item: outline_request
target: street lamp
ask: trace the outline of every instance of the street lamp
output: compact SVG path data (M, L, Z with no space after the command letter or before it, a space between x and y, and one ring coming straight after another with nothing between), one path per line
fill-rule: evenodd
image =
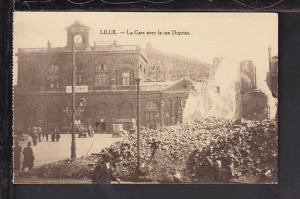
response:
M140 165L140 83L141 79L139 78L136 79L137 85L137 171L139 171Z
M76 152L75 135L75 123L76 117L75 92L75 77L76 63L75 50L76 44L78 44L82 42L82 36L77 34L73 36L72 49L72 133L71 150L71 159L75 159L76 157Z

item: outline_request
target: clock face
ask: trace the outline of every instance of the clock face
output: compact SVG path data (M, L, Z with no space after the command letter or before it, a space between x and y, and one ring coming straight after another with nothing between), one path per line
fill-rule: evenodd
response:
M73 38L75 43L77 44L81 44L83 41L83 39L81 35L78 34L73 37L75 38Z

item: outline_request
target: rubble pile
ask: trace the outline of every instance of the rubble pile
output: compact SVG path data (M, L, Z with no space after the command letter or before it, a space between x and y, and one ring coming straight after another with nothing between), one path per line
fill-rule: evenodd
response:
M233 125L232 128L228 129L229 132L211 142L209 146L193 151L187 163L187 167L192 177L192 181L203 182L248 182L256 183L277 182L277 163L278 153L277 149L278 145L277 129L277 125L275 121L264 121L260 122L250 121L246 121L238 125Z
M41 166L34 168L27 172L25 172L21 175L31 176L35 176L40 178L44 178L48 179L53 178L70 178L77 179L90 178L93 169L95 164L96 160L94 157L90 156L91 157L83 157L73 160L68 159L62 160L56 162L45 164Z
M140 166L139 170L144 176L143 180L148 180L152 182L174 182L174 177L180 182L200 183L227 182L250 182L251 176L253 182L276 182L277 172L277 124L274 120L256 121L243 121L235 122L228 120L211 117L199 120L192 123L186 123L175 126L164 127L157 130L142 128L140 135ZM113 173L114 175L124 181L135 181L137 164L137 135L134 133L122 140L114 143L109 147L103 150L111 154ZM46 178L90 178L93 169L98 160L101 159L101 155L94 154L93 156L81 158L72 161L68 159L44 165L33 169L30 173L34 173L35 176Z
M265 175L270 180L276 181L277 169L277 125L275 121L267 120L261 122L253 121L233 122L225 119L207 118L192 123L162 128L157 130L145 129L141 130L141 139L140 143L141 152L140 156L141 160L141 169L150 180L155 181L168 181L173 175L180 174L182 182L213 182L256 181ZM135 134L126 139L112 145L108 150L114 157L115 175L122 177L133 175L136 167L136 136ZM246 175L249 178L243 179Z
M189 174L186 169L186 163L193 151L198 150L210 144L210 142L215 140L229 133L230 126L234 125L231 121L224 119L218 119L212 117L193 122L194 123L187 123L176 126L163 127L163 128L157 130L147 129L142 129L140 137L140 154L141 170L145 173L146 177L153 181L166 181L176 174L180 174L183 181L189 181ZM137 159L136 140L136 134L132 134L131 136L121 142L115 143L109 148L107 150L114 156L114 174L121 177L130 176L136 172Z

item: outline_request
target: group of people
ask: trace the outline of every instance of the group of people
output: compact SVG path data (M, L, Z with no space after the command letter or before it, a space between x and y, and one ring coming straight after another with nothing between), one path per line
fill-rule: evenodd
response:
M46 129L43 131L42 127L36 127L34 126L30 132L29 132L31 136L34 146L36 146L39 140L40 143L42 140L46 140L48 143L49 137L49 133L51 136L51 141L54 142L59 142L60 138L60 133L58 129L59 128L47 129Z
M34 126L30 128L28 128L28 132L24 132L27 134L31 137L31 141L29 141L28 140L25 135L25 139L22 140L24 141L28 141L26 147L22 150L22 147L19 142L17 138L15 142L14 143L14 170L17 171L21 170L21 168L23 172L26 168L29 170L33 169L34 163L34 154L31 145L35 146L39 143L37 142L41 142L44 140L48 142L49 138L49 134L51 135L50 137L52 142L59 142L60 138L60 133L58 128L46 129L45 130L41 127L38 127ZM23 161L21 166L21 159L23 153ZM24 138L24 134L20 134L18 135L23 135Z

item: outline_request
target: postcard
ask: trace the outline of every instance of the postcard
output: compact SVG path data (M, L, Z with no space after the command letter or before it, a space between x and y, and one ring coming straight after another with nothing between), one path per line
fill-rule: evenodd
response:
M223 183L272 184L277 183L278 163L278 114L277 110L278 82L278 15L273 13L219 13L107 12L14 12L13 35L14 125L14 184L21 184L156 184L210 184Z

